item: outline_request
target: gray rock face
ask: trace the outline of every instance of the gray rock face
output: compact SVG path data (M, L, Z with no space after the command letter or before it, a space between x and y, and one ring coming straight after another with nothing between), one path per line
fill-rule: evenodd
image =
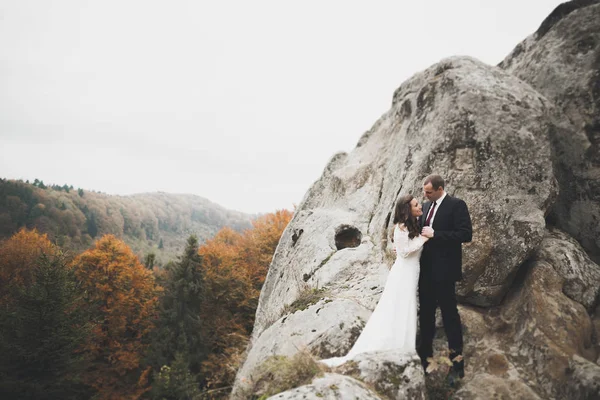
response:
M600 266L593 262L581 247L578 242L563 232L557 229L550 229L533 258L537 261L543 261L552 265L565 280L563 291L569 298L583 305L591 315L600 300Z
M351 399L380 400L381 398L364 384L356 379L347 376L336 374L325 374L325 376L314 380L311 384L298 387L267 398L273 400L300 400L313 399L340 400Z
M418 356L407 356L393 351L391 352L377 352L361 354L354 360L335 368L331 374L327 374L322 378L315 379L309 385L305 385L271 397L271 399L295 399L320 398L341 399L368 398L379 399L383 398L409 400L426 399L425 378Z
M597 355L596 364L600 365L600 305L598 306L597 306L595 311L593 315L592 316L592 321L596 339L597 337L596 344L596 353Z
M390 170L403 172L387 176L386 182L393 182L403 175L403 185L399 191L419 193L422 176L434 171L449 179L450 193L464 199L471 210L475 241L465 247L464 278L458 290L464 301L485 306L498 303L508 288L514 271L541 241L545 215L556 196L556 188L550 160L550 145L548 133L556 117L553 110L539 94L521 82L473 60L452 59L441 62L403 84L394 94L394 105L401 110L415 109L408 122L403 118L400 132L407 132L394 158L404 158L404 163ZM374 223L384 224L396 197L392 191L385 191L381 201L389 207L380 207L379 214L374 217ZM416 177L414 171L421 171Z
M570 363L569 371L571 375L571 379L569 379L566 391L567 398L595 399L600 399L600 366L597 365L583 358L576 355L572 359Z
M396 91L391 109L361 139L353 153L335 155L321 177L309 190L281 239L261 294L254 333L255 338L279 317L284 304L294 302L304 282L311 287L329 286L334 291L348 284L335 275L320 272L335 258L350 275L362 272L365 277L370 269L391 264L388 238L391 232L392 208L399 194L412 193L419 196L423 177L435 171L449 179L448 192L464 199L470 208L477 240L465 250L465 282L460 291L466 300L482 305L496 304L509 287L511 275L541 241L545 224L544 217L556 195L548 134L554 118L553 110L539 94L513 76L469 58L450 58L411 78ZM339 250L336 237L341 234L352 236L359 247Z
M544 22L538 31L519 44L499 66L531 85L559 108L565 115L560 128L551 131L556 175L560 185L560 196L553 209L552 216L558 227L568 233L580 242L596 263L600 263L600 22L600 2L587 0L565 3L558 7Z
M320 358L346 355L378 301L395 256L389 238L392 232L393 206L400 195L410 193L420 198L422 179L432 172L446 177L448 193L466 200L473 220L473 242L463 246L463 280L458 286L465 339L466 378L455 398L587 399L597 397L600 355L600 276L598 264L600 250L600 1L575 1L561 5L543 22L538 31L518 46L498 67L488 66L468 57L448 58L409 79L394 92L392 106L359 141L353 152L336 154L303 199L279 243L262 290L247 359L238 374L232 398L265 358L274 354L291 355L304 347ZM404 398L388 378L409 370L410 362L389 359L387 354L365 354L307 385L281 394L273 398L340 398L340 387L344 387L344 396L366 398L390 397ZM309 306L294 310L294 306L309 293L320 294ZM411 396L422 396L420 379L413 374L409 381L415 385ZM442 335L435 342L436 352L448 346ZM546 218L559 229L546 228Z
M376 392L385 396L390 399L426 399L425 376L418 356L409 356L396 352L391 351L387 352L381 352L365 353L358 355L355 359L336 368L334 371L347 375L353 376L375 388Z
M535 392L522 382L518 380L505 379L485 373L477 373L476 376L463 386L453 397L453 399L466 400L493 399L505 399L534 400L542 400L543 398L538 396Z
M461 319L464 325L465 339L466 378L461 388L456 394L458 399L499 398L587 399L587 392L595 390L592 381L600 381L600 370L595 363L599 354L592 320L583 305L571 299L566 290L573 278L572 272L561 266L563 258L559 256L544 258L539 256L521 270L502 305L486 309L460 306ZM441 338L436 341L438 350L447 344ZM547 237L554 237L557 232L549 232ZM507 398L506 393L515 393ZM586 362L575 362L580 358Z
M238 381L251 382L254 374L254 368L259 365L272 355L292 356L300 350L307 349L316 354L326 357L338 355L339 351L348 351L362 330L370 312L353 301L345 299L333 302L324 299L304 310L300 310L287 315L283 316L256 338L244 364L238 372ZM329 340L336 337L339 347L333 348ZM344 320L344 324L339 322L340 318Z
M557 116L548 101L523 82L495 67L485 65L471 58L456 57L445 60L410 79L395 92L391 109L363 136L352 154L338 154L332 158L321 177L309 190L280 240L261 293L252 340L247 360L237 376L250 377L254 368L268 355L289 353L290 334L283 323L285 306L291 304L308 290L325 289L333 301L325 305L319 315L329 308L348 308L353 315L340 311L327 323L313 324L314 318L303 319L295 329L311 332L294 337L294 345L314 349L319 357L344 355L355 338L356 315L368 315L375 307L394 257L388 238L392 232L392 208L400 194L411 193L420 197L423 177L434 172L446 177L448 192L465 200L470 208L476 241L464 247L464 279L459 290L464 300L479 305L497 304L507 291L518 267L528 258L544 237L545 216L556 196L556 185L552 170L551 147L548 132Z
M595 350L593 344L591 319L582 305L568 298L562 291L566 280L557 272L557 268L545 262L533 262L524 280L522 287L518 287L509 295L498 316L495 329L507 329L507 334L500 333L499 340L507 346L507 355L519 368L523 377L538 384L532 385L547 398L551 397L562 398L561 393L568 379L566 372L571 358L576 354L591 360L595 360Z

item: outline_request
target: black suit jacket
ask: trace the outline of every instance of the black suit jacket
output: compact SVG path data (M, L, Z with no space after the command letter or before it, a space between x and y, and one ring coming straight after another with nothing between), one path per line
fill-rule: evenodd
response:
M462 243L472 241L472 225L467 205L463 200L452 197L447 194L436 212L433 222L434 236L425 244L421 257L421 272L422 276L438 281L458 281L462 279ZM423 213L419 221L423 227L432 202L425 202L423 206Z

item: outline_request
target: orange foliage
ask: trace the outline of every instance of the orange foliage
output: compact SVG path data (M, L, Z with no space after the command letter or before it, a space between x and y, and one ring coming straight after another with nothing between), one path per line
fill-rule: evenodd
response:
M36 264L43 253L50 256L58 253L59 249L49 241L46 234L39 234L35 229L31 231L23 228L9 239L5 240L0 243L0 304L6 300L7 292L11 287L28 285L32 283L32 269Z
M86 294L87 303L96 319L96 325L90 341L86 344L84 351L92 360L88 369L84 374L84 381L99 391L98 399L138 399L147 389L147 373L140 370L140 361L146 346L144 339L153 328L157 304L157 296L160 289L156 284L152 273L144 268L130 248L122 241L111 235L106 235L99 240L94 247L78 256L73 263L78 277Z
M259 292L266 277L267 271L280 238L284 230L293 216L293 212L286 210L280 210L273 213L265 215L253 221L253 228L245 232L241 246L240 261L245 264L254 285Z
M261 288L266 276L273 255L282 233L292 217L292 211L282 210L260 217L253 222L253 227L240 234L229 228L224 228L216 234L214 238L199 248L199 253L203 258L202 266L205 272L206 298L203 313L203 319L208 326L206 337L210 353L202 368L209 388L223 387L232 383L252 328Z

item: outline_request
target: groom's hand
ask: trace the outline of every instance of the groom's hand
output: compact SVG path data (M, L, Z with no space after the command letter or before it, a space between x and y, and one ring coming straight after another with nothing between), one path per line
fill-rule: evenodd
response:
M422 230L422 235L429 238L433 238L434 236L434 230L429 226L424 226Z

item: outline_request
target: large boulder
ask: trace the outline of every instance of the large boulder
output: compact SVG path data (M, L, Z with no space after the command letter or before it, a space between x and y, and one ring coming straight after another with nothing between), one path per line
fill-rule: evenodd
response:
M531 85L559 108L566 115L561 124L572 128L552 130L552 138L555 168L560 187L560 196L552 211L552 222L579 241L596 263L600 263L600 22L600 0L586 0L565 3L556 8L535 33L518 45L499 66Z
M426 399L425 376L422 368L420 359L417 355L409 356L393 351L385 351L359 354L351 361L337 367L335 371L343 374L352 376L368 384L375 389L377 393L385 396L390 399Z
M586 287L572 283L580 276L565 266L565 260L573 260L580 255L582 249L570 245L574 239L565 239L563 233L552 230L547 233L542 245L530 261L519 272L511 289L502 305L486 309L461 306L460 312L464 326L465 338L466 379L455 397L461 399L490 398L555 398L584 399L595 398L588 393L596 393L600 379L600 368L596 363L599 352L593 321L583 303L587 297L580 294L586 291L580 289L572 292L573 287ZM544 247L545 241L566 240L567 245L563 249L555 243ZM583 265L590 270L599 271L600 267L587 259ZM439 337L436 342L438 350L446 345L441 328Z
M600 366L589 361L579 356L575 355L571 360L568 372L570 376L565 390L566 398L573 399L578 398L588 400L600 399Z
M379 264L390 265L390 243L392 209L399 194L410 193L419 196L423 177L435 171L448 179L448 192L464 199L470 207L476 240L465 251L464 282L460 292L466 300L480 305L497 304L506 292L516 269L541 242L545 224L544 218L556 195L548 133L554 126L555 115L548 102L529 86L497 68L488 66L473 59L456 57L445 60L410 79L395 92L392 107L361 139L353 153L334 156L321 177L308 191L280 241L263 288L256 317L254 337L280 317L282 308L296 299L304 282L311 287L331 286L335 289L345 285L334 273L321 273L335 257L339 264L366 272ZM368 245L369 251L361 250Z
M316 378L310 383L270 397L272 399L301 399L312 398L345 399L364 398L409 400L426 399L425 377L418 356L409 356L392 351L388 352L362 353L354 359L334 369L321 378Z
M465 57L454 57L442 61L405 82L394 94L391 109L361 138L352 154L339 153L332 158L318 181L310 188L280 240L261 293L248 357L238 375L247 378L267 355L288 353L294 351L291 345L313 349L318 357L343 356L356 337L356 315L366 320L375 306L394 258L389 237L392 232L393 207L400 194L411 193L421 199L422 179L434 171L447 178L449 194L464 198L471 210L475 241L465 246L464 279L458 291L463 301L486 306L498 304L506 293L519 267L541 243L545 233L545 217L558 192L552 168L549 130L560 129L555 123L558 116L550 103L528 85L502 70ZM333 314L331 321L315 323L314 309L300 310L288 317L290 306L311 291L322 291L327 294L318 316ZM292 318L297 319L297 331L310 333L293 336L286 326ZM351 312L327 312L342 307Z
M298 387L269 397L268 400L301 400L312 399L335 400L352 399L379 400L382 398L366 385L358 380L348 376L327 373L322 377L315 379L309 384Z
M305 196L278 245L261 294L248 356L236 379L233 399L263 360L273 354L290 355L304 348L321 358L344 355L352 345L378 301L394 257L389 237L392 232L393 205L401 194L419 195L423 177L434 172L447 178L447 192L467 201L474 227L473 243L464 245L463 280L458 287L465 340L466 377L455 397L462 399L491 398L595 398L598 394L600 351L599 261L600 249L600 0L568 2L558 7L533 35L520 44L498 67L487 66L469 57L448 58L407 80L394 93L392 107L362 136L353 152L336 154ZM357 369L356 359L308 385L283 393L282 398L314 395L335 398L338 385L329 383L332 379L344 385L348 396L389 397L368 389L385 382L386 371L402 369L402 362L387 363L384 355L369 354L369 362ZM436 352L448 346L440 324ZM410 387L404 381L397 394ZM359 377L370 383L364 386Z
M476 400L487 399L510 400L514 399L525 400L540 400L544 399L520 380L512 379L506 379L485 372L478 373L474 378L468 381L453 397L453 399L462 400Z
M253 341L252 347L243 366L238 373L238 378L250 383L254 380L256 367L267 360L271 355L278 355L291 357L300 350L306 349L323 357L327 357L339 355L340 351L344 352L349 350L361 331L370 314L365 308L350 300L344 299L333 302L325 298L303 309L293 310L278 320ZM329 340L332 337L336 338L339 347L333 348Z
M567 234L557 229L550 228L547 233L537 251L533 259L539 261L545 261L554 267L564 279L563 291L568 297L584 306L591 315L593 313L600 299L600 267L590 259L586 252L582 249L579 243Z
M600 305L598 305L593 315L592 316L592 322L594 327L595 337L597 341L596 344L596 348L597 358L596 362L599 366L600 364Z

